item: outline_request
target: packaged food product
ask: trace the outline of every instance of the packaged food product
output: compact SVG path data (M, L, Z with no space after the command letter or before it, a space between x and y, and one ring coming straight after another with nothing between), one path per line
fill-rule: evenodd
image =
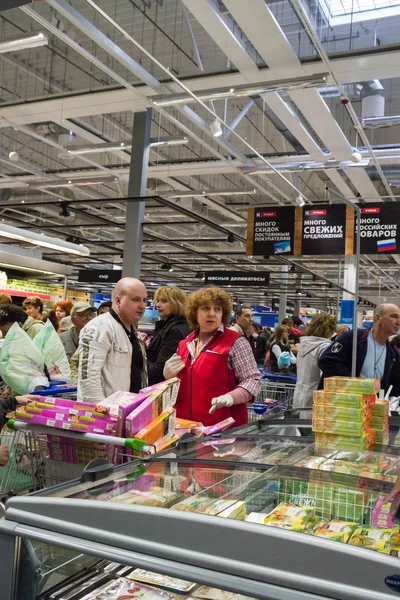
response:
M205 586L200 586L196 591L192 593L192 597L197 598L201 598L205 600L257 600L252 598L239 594Z
M164 588L181 594L189 592L195 588L197 584L195 583L161 574L140 569L135 569L131 574L127 576L128 579Z
M324 389L326 390L320 390L314 391L314 405L328 405L333 407L354 408L360 409L361 408L365 409L372 408L375 403L375 394L362 394L347 392L349 393L335 391L331 391Z
M92 596L86 599L89 600L129 600L134 598L142 600L174 600L174 594L160 589L143 585L125 578L119 578L98 591Z
M390 428L386 427L382 429L378 429L372 428L371 429L374 435L374 443L377 445L387 445L389 442L389 429Z
M202 437L212 435L220 432L232 427L235 421L232 417L230 417L216 424L207 427L203 427L194 430L195 435Z
M304 530L305 526L309 519L315 515L314 508L307 506L296 506L293 504L285 503L281 503L272 511L268 515L264 520L264 524L276 527L281 527L287 529L299 531Z
M380 392L380 379L369 379L345 377L335 376L337 377L329 377L324 379L324 390L340 392L349 392L357 394L368 394L373 395Z
M375 527L390 528L394 528L394 524L391 514L390 516L391 501L386 502L384 496L380 496L377 501L375 506L372 511L371 520L371 524Z
M371 414L371 410L367 407L359 408L350 408L341 406L331 405L324 403L323 404L315 403L313 406L313 418L324 419L333 419L342 421L365 422Z
M53 428L60 429L82 432L83 433L94 433L110 435L116 434L116 423L108 422L110 423L95 419L91 422L85 421L72 420L72 418L66 421L52 417L48 417L36 414L32 414L25 411L23 406L14 411L17 419L22 421Z
M162 387L157 388L126 417L125 422L126 434L130 437L134 437L137 433L148 425L158 417L165 410L167 410L166 404L163 400L163 392L166 390Z
M326 457L317 457L307 456L294 463L294 466L312 469L317 469L321 468L321 465L326 461Z
M314 417L312 420L312 427L313 431L318 432L330 433L345 436L362 436L366 427L364 421L342 421L331 418L322 418Z
M111 498L110 502L129 504L135 504L147 506L152 506L164 508L168 508L178 501L182 496L181 492L171 491L155 486L144 492L140 490L132 490Z
M186 498L180 502L176 504L171 507L172 510L178 510L186 512L202 512L207 506L213 502L213 498L208 498L204 496L195 495L188 498Z
M373 446L374 442L374 435L372 431L369 431L358 437L338 435L327 433L315 433L315 442L317 447L321 447L335 449L335 448L340 449L367 450Z
M146 441L149 444L154 444L156 441L173 432L175 428L175 418L176 412L174 408L169 408L160 414L160 415L144 428L135 434L135 438Z
M383 529L371 526L363 526L356 529L350 539L348 544L378 551L383 551L388 550L388 544L394 546L400 546L400 531L398 527Z
M333 520L315 529L313 535L328 538L333 540L342 542L346 543L359 525L356 523L349 522L337 520Z
M176 426L175 426L177 430L182 429L186 429L190 430L193 428L197 428L201 426L201 423L186 419L176 418Z
M232 505L216 515L219 517L240 520L246 520L246 503L243 501L237 501Z
M389 400L378 399L375 404L372 408L372 417L379 417L384 418L389 416L389 406L390 408Z
M217 515L225 510L235 504L235 499L217 499L212 502L205 507L201 512L202 514Z

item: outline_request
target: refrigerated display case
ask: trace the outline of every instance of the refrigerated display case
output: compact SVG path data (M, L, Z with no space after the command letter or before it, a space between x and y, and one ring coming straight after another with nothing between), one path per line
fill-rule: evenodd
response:
M218 438L190 441L166 453L119 467L101 480L82 483L77 480L23 497L10 498L5 509L5 517L0 523L0 549L1 599L95 598L92 588L85 595L88 569L103 581L114 581L122 564L253 597L271 600L298 600L330 598L344 600L385 600L396 596L400 577L400 557L315 536L308 520L301 524L301 532L265 525L265 516L282 502L307 508L307 513L321 522L335 520L350 522L367 530L378 498L391 490L400 462L400 448L388 447L385 452L317 451L311 440L264 433L228 437L228 433ZM44 548L72 553L70 557L52 564ZM80 591L77 595L58 593L60 587L74 584L75 577ZM58 581L54 593L42 591L57 574ZM101 560L112 562L106 575L98 566ZM118 598L112 591L103 598ZM83 560L87 561L84 573L80 567ZM94 566L90 561L91 556L98 561ZM41 577L40 572L46 572L46 582Z

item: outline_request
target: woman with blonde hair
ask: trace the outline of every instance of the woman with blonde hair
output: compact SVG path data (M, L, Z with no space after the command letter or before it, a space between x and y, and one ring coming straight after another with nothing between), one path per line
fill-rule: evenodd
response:
M164 372L166 379L179 375L181 383L176 405L177 417L201 422L206 426L215 424L231 416L235 421L235 427L248 422L247 403L253 400L259 394L261 386L261 375L257 368L252 349L246 338L240 333L228 328L232 307L229 295L222 289L215 287L206 287L194 292L189 296L186 316L193 332L179 344L178 353L166 362Z
M295 376L295 372L296 358L293 353L289 341L290 328L286 325L280 325L276 327L270 346L270 366L271 370L285 376Z
M294 394L293 405L294 408L309 408L313 406L313 392L318 388L321 377L321 372L318 366L318 361L326 349L330 346L332 336L336 332L337 324L335 316L326 313L321 313L313 316L304 336L300 339L300 345L297 357L297 381ZM312 414L304 412L302 416L306 418L310 418Z
M189 333L189 329L185 315L187 302L187 298L186 293L174 286L162 286L156 290L154 297L154 306L157 308L160 320L156 323L154 336L147 347L148 371L149 385L153 385L164 380L163 371L165 362L177 351L179 342L185 338Z

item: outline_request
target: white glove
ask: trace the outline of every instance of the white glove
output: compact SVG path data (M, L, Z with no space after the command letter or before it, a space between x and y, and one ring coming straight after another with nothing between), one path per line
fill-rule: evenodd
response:
M400 397L391 396L389 399L390 406L390 410L392 411L396 411L398 409Z
M170 379L174 377L185 367L185 363L184 363L179 355L175 354L171 358L166 361L164 366L163 373L165 379Z
M212 414L218 409L226 407L231 407L233 404L233 397L229 394L226 394L222 395L212 399L211 404L211 408L208 414Z

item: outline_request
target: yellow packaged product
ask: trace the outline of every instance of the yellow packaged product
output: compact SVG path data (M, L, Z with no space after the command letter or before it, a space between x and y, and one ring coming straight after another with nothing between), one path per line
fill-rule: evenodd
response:
M366 410L373 407L375 403L375 394L362 394L330 391L326 390L320 390L314 391L313 398L314 396L314 406L319 405L334 407L339 407L349 409L361 409Z
M234 519L243 521L246 520L246 503L243 501L237 501L237 502L224 510L217 515L218 517Z
M298 531L303 531L307 523L315 514L314 508L307 506L297 506L293 504L285 503L280 503L275 509L270 512L264 520L264 524L277 527Z
M378 379L355 378L335 376L336 377L329 377L324 379L324 390L340 392L349 392L357 394L372 394L379 393L380 389L380 380Z
M384 552L388 549L388 545L395 546L400 546L400 531L398 527L387 529L383 529L371 526L363 526L355 530L349 542L350 545L366 548L380 552Z
M313 535L320 537L324 537L332 540L347 543L349 539L353 533L360 524L356 523L338 520L333 520L326 523L322 526L315 529Z
M203 512L209 505L213 503L213 500L214 499L195 495L188 498L186 498L180 502L171 507L171 510L178 510L186 512Z

